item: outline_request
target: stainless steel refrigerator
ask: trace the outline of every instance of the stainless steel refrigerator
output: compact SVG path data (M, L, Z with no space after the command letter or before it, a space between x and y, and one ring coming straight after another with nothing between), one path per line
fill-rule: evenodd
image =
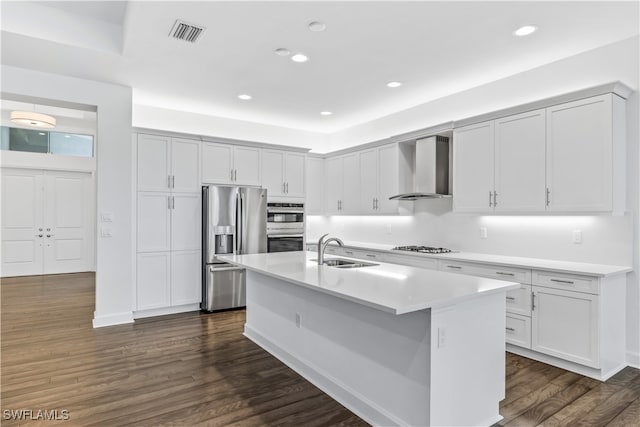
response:
M207 185L202 187L202 201L203 269L201 310L214 311L246 306L246 273L244 269L219 260L216 255L227 254L242 254L267 252L267 236L266 232L267 212L267 190L263 188Z

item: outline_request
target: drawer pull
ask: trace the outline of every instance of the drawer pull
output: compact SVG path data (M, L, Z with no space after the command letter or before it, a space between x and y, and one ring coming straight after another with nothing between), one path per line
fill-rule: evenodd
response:
M351 251L345 251L345 253L349 255L353 255L353 252Z
M461 266L448 265L445 267L449 268L454 269L459 269L463 268Z
M574 284L574 282L572 281L567 280L553 279L549 279L553 282L565 284Z
M497 271L499 272L496 272L497 275L510 276L512 277L516 275L513 273L508 273Z
M508 296L505 298L509 301L515 301L516 299L516 298L511 296Z
M506 327L505 329L510 332L515 332L515 329L510 327Z
M376 258L376 255L370 254L366 254L366 256L372 258Z

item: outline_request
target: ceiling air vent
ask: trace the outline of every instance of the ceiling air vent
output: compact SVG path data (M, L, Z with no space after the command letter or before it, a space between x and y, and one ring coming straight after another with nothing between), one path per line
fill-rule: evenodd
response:
M205 28L196 26L177 19L169 35L173 38L189 42L194 43L198 40L205 30Z

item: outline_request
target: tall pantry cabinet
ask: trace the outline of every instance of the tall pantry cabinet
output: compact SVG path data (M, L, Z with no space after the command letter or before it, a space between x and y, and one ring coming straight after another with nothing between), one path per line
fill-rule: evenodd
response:
M196 310L201 298L201 235L201 214L200 141L152 135L138 134L134 139L136 144L137 214L137 227L136 250L137 254L136 283L136 317L161 314L173 311L182 311L176 307L185 306Z

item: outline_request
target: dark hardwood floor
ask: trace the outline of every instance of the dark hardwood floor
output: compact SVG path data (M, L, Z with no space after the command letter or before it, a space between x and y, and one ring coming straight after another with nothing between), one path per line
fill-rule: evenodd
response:
M0 283L1 311L0 422L3 426L22 425L124 425L147 426L167 425L196 426L367 426L364 422L243 336L244 311L234 311L212 314L189 313L137 321L133 324L96 329L92 328L94 304L94 275L89 273L4 279ZM502 426L568 425L601 426L640 426L640 370L629 368L604 383L524 358L507 354L507 398L501 403ZM58 420L46 421L7 420L11 410L32 410L31 417L37 418L39 410L56 411Z

